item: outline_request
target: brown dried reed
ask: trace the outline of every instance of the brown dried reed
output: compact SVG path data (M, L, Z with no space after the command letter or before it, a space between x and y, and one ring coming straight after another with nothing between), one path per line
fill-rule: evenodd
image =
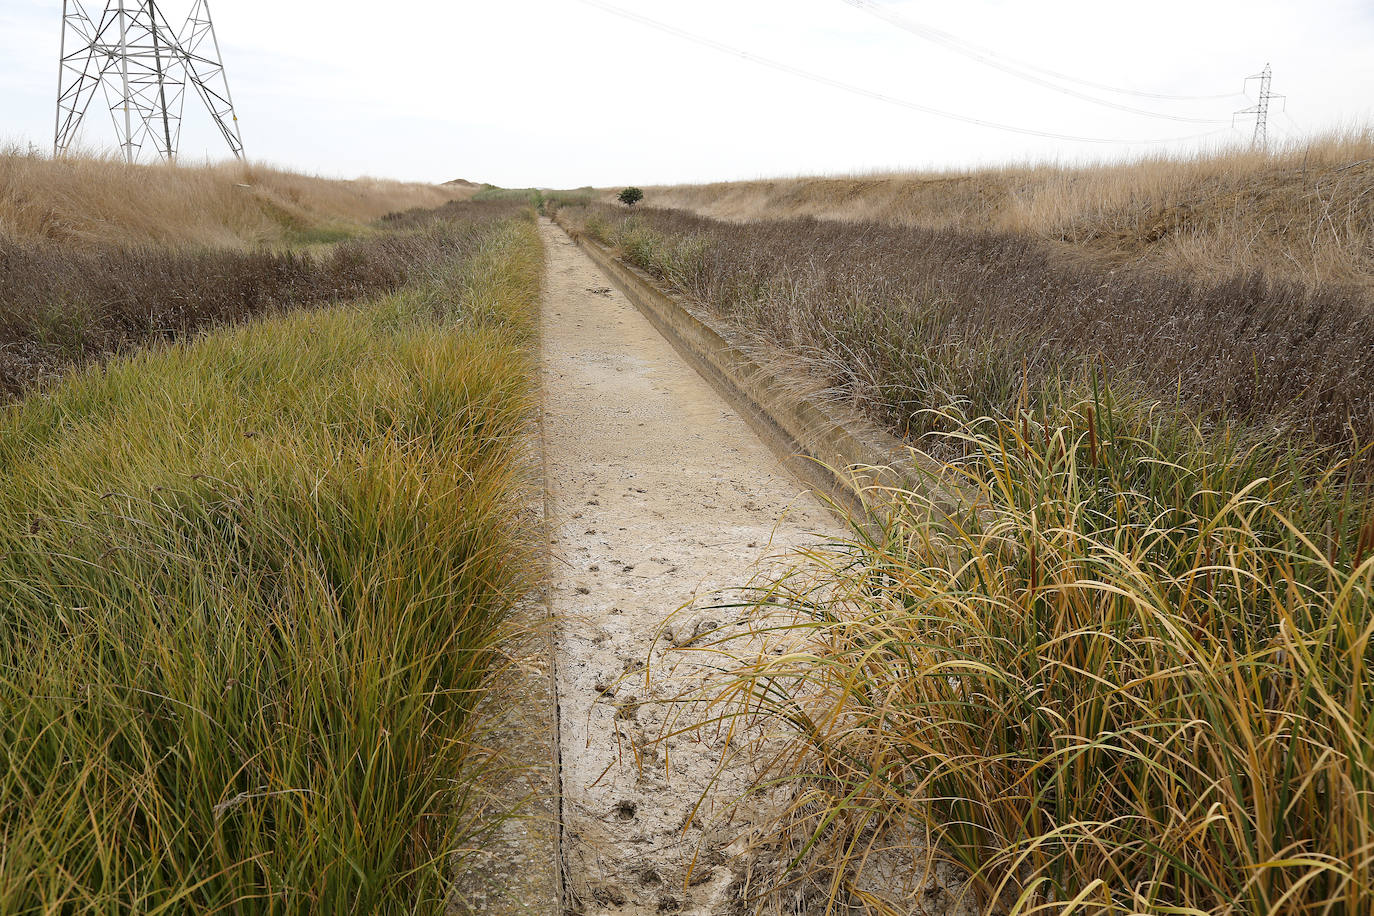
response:
M1117 265L1141 263L1219 280L1238 271L1263 270L1270 275L1309 284L1340 282L1374 286L1374 130L1364 128L1288 144L1267 152L1240 147L1186 156L1154 156L1118 164L1079 166L1047 164L940 173L900 173L845 177L809 177L653 188L646 188L647 203L729 220L812 216L825 219L943 229L952 228L1025 234ZM601 195L612 203L614 190Z
M55 159L0 147L0 241L42 240L132 246L154 243L171 246L252 248L258 245L309 240L312 235L357 228L391 211L421 207L431 208L472 196L475 188L408 183L365 178L348 181L303 175L252 163L229 163L198 165L128 165L113 156L74 156Z
M1039 239L1019 234L798 219L728 223L665 209L645 209L632 216L600 206L582 212L585 230L619 247L627 258L771 346L797 356L839 394L854 399L899 433L918 436L945 428L934 410L956 402L972 415L1013 415L1017 399L1081 381L1096 366L1113 388L1177 407L1182 416L1214 420L1228 419L1327 445L1374 436L1374 304L1359 287L1328 284L1313 286L1267 277L1256 270L1217 278L1193 278L1143 267L1113 269L1072 257Z
M458 203L440 213L427 212L398 215L387 220L390 231L339 244L325 252L204 250L190 251L147 245L139 247L0 241L0 395L12 396L35 386L70 364L99 359L145 344L174 339L208 328L283 310L376 295L396 290L452 256L462 239L490 221L508 217L521 208L503 203Z

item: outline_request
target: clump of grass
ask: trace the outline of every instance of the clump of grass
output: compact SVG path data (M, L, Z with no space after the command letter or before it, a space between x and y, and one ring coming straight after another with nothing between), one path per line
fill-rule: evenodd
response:
M545 191L544 196L544 210L546 214L552 216L561 206L575 206L586 205L594 202L598 196L594 189L589 187L574 189Z
M550 190L535 188L511 189L485 185L471 199L476 202L516 202L527 203L542 214L550 213L561 205L591 203L597 196L593 189L587 188L568 190Z
M528 207L536 205L527 196L520 194L476 197L472 199L449 202L437 207L422 207L390 212L382 216L377 222L377 227L388 230L399 230L431 228L438 224L455 221L469 222L482 219L504 219Z
M563 212L589 234L619 248L626 258L752 336L762 349L780 350L897 433L915 438L948 430L929 408L959 400L972 415L1011 415L1023 385L1033 392L1082 381L1096 368L1115 386L1173 406L1181 417L1256 426L1324 445L1374 438L1374 302L1357 288L1327 285L1313 287L1274 280L1256 272L1203 281L1141 269L1110 269L1064 256L1031 236L794 219L733 224L652 207L627 217L621 208L599 206ZM930 439L922 446L936 449L948 440Z
M87 369L0 414L0 888L3 912L442 912L454 857L463 848L468 718L497 659L496 643L510 607L530 584L534 545L522 521L529 485L525 440L532 402L533 308L539 293L541 248L530 219L468 227L431 277L376 300L274 317Z
M796 802L774 827L800 854L796 863L828 874L834 901L902 913L913 901L879 901L863 891L866 865L928 830L934 854L969 877L967 901L986 913L1286 914L1366 912L1374 884L1374 744L1369 733L1374 695L1374 512L1364 452L1342 460L1204 431L1171 415L1101 395L1044 399L1059 406L995 420L946 414L966 456L946 469L963 491L957 507L907 492L876 530L856 519L850 541L804 554L789 573L758 584L749 608L761 629L785 634L786 652L743 656L718 686L718 716L775 717L789 737L759 782L796 786ZM897 859L918 870L927 854L914 843Z

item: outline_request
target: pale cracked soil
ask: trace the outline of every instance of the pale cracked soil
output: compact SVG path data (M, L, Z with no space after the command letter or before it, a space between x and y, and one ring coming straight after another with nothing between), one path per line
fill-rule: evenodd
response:
M553 559L551 603L554 616L563 798L563 839L569 909L586 914L690 913L717 916L741 911L750 859L726 848L760 813L730 807L754 774L732 764L712 783L724 749L721 737L709 732L660 739L681 709L669 700L702 681L713 657L680 650L718 627L731 627L730 612L710 610L718 590L746 583L762 559L836 533L837 523L778 462L735 411L692 369L563 233L546 220L541 224L549 260L543 321L546 452Z

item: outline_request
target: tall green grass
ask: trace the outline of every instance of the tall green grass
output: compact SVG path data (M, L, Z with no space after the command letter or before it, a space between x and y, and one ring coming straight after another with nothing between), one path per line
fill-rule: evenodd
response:
M1201 429L1106 394L1075 399L1060 395L1042 413L998 420L945 415L967 457L945 469L963 491L957 508L908 492L876 531L856 521L849 541L808 552L786 574L758 583L747 609L783 642L783 652L742 655L714 694L718 718L765 716L784 723L785 748L772 758L760 785L793 784L796 801L773 826L798 854L794 866L827 875L834 902L903 913L920 902L864 897L862 873L878 857L922 868L926 830L935 854L969 878L964 901L989 914L1368 914L1374 903L1374 517L1363 453L1344 460Z
M531 582L526 435L531 416L533 321L542 253L531 219L471 225L437 275L381 300L260 321L83 371L0 416L0 912L410 912L443 910L454 855L463 845L468 715L492 672L504 620Z

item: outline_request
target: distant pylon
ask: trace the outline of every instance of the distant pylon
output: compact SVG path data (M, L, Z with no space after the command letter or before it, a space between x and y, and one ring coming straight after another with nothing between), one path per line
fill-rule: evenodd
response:
M107 0L100 18L90 16L81 0L64 0L54 150L56 156L71 148L94 96L100 90L112 115L119 147L127 162L137 162L145 146L150 145L161 159L171 160L177 156L187 85L194 88L236 159L244 157L242 141L207 0L195 0L179 33L173 30L155 0Z
M1260 87L1257 105L1236 112L1235 117L1252 114L1256 117L1252 145L1263 148L1268 146L1267 126L1270 104L1272 99L1284 99L1284 95L1276 94L1271 91L1272 81L1272 68L1267 62L1262 72L1247 78L1245 82L1247 86L1251 80L1259 80Z

